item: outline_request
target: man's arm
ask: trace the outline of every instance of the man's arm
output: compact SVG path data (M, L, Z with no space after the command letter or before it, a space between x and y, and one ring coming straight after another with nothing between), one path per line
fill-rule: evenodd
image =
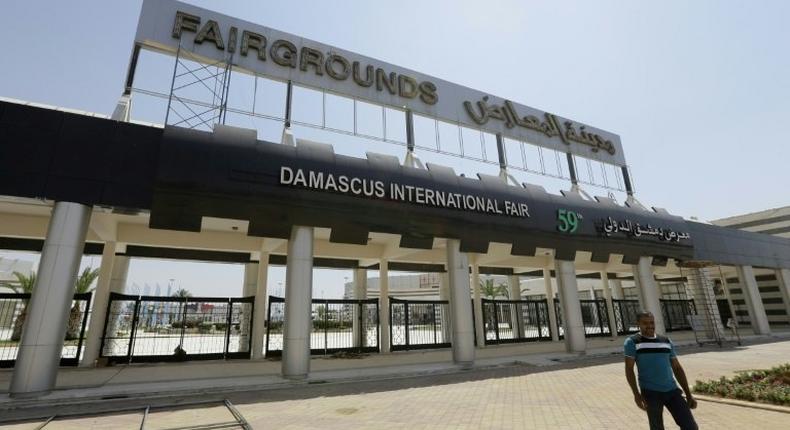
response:
M646 410L646 404L644 399L638 389L637 384L636 376L634 371L635 359L626 355L625 360L625 370L626 378L634 396L634 400L637 405L640 409Z
M689 406L692 409L696 408L697 403L693 396L688 384L687 378L685 374L684 370L676 357L671 358L671 366L675 377L680 384L686 396L686 399Z

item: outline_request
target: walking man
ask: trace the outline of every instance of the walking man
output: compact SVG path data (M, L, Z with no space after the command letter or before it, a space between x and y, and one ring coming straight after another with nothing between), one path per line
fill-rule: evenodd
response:
M698 404L693 397L684 371L678 360L672 342L666 337L655 333L655 319L651 312L641 311L637 315L640 332L628 337L624 344L625 366L626 378L632 391L636 405L647 412L651 430L664 430L663 415L664 406L668 409L678 426L683 430L697 430L698 428L691 411ZM675 381L675 377L685 393L685 400ZM638 388L634 368L635 363L638 370Z

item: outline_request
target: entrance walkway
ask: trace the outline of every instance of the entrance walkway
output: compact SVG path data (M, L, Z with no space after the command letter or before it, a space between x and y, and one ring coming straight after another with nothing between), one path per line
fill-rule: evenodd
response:
M153 410L145 428L198 428L193 426L232 421L221 401L227 398L253 428L305 429L310 428L429 428L433 429L520 428L646 428L646 417L635 406L624 378L619 346L593 349L587 358L558 353L548 353L510 358L480 358L477 370L461 372L444 363L406 365L395 367L371 367L358 371L340 370L315 371L308 382L291 383L272 375L263 390L239 392L239 387L225 391L205 387L164 399L147 396L98 401L89 404L55 407L76 398L64 397L65 393L78 394L81 390L67 390L51 394L48 415L71 413L95 413L103 409L135 408L127 412L89 417L56 419L45 428L129 428L139 428L145 406L158 403L162 406L212 400L217 404ZM738 370L769 367L789 361L790 341L785 338L771 342L729 348L686 346L678 349L691 381L729 375ZM790 414L701 401L695 413L702 428L786 428ZM0 405L4 419L24 416L26 409L9 409L7 396ZM15 429L37 428L44 420L37 420L5 427ZM388 357L428 357L445 352L429 352L424 354L393 354ZM186 368L211 364L159 366L182 372ZM168 383L160 382L144 384L154 393ZM336 363L354 361L358 367L369 359L356 360L313 360ZM213 381L218 385L226 385L228 378ZM483 355L500 348L489 348L478 352ZM278 367L280 363L256 363Z

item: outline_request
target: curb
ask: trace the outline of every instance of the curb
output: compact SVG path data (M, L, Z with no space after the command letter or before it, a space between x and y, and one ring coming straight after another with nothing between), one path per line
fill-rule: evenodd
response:
M735 406L765 410L782 413L790 414L790 407L768 404L725 398L703 395L694 394L694 399L700 400L708 402L725 404Z

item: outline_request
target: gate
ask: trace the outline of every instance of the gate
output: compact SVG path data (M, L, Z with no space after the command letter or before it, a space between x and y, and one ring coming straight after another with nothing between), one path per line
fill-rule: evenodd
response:
M604 299L588 300L579 300L583 323L585 337L596 337L607 336L611 334L609 325L608 308ZM559 299L554 299L555 312L557 321L559 338L564 338L563 314Z
M665 326L666 332L682 330L691 330L691 327L686 316L696 314L695 304L693 300L670 300L662 299L660 300Z
M640 307L638 300L624 300L612 299L617 330L617 334L620 335L635 333L639 331L637 317Z
M138 296L111 293L107 313L99 357L106 357L110 363L154 362L223 359L250 358L252 321L254 297L234 298L202 298L184 297Z
M483 318L485 329L485 341L487 345L491 344L512 343L545 340L551 340L551 332L548 314L548 300L500 300L482 299Z
M392 351L451 347L451 335L449 302L445 300L405 300L390 298L390 335Z
M27 314L26 309L31 297L31 293L0 293L0 368L9 368L14 367L18 352L22 331ZM61 354L60 366L77 366L83 353L83 344L89 316L89 312L92 293L74 294L67 322L65 340Z
M354 300L336 299L312 299L310 344L311 354L316 355L328 355L343 351L368 353L373 352L379 352L379 308L377 299ZM283 327L285 315L285 298L269 296L268 317L265 346L266 350L266 357L277 357L282 355L283 341Z

